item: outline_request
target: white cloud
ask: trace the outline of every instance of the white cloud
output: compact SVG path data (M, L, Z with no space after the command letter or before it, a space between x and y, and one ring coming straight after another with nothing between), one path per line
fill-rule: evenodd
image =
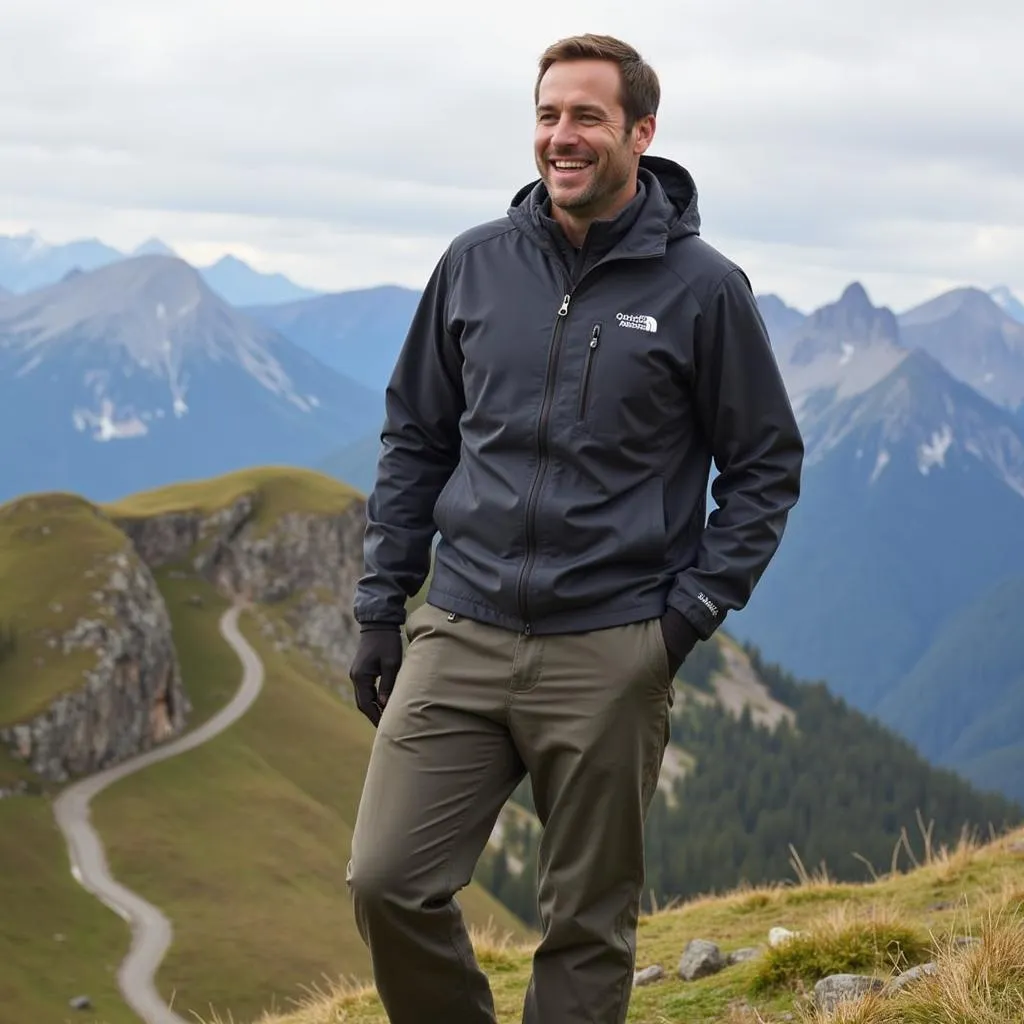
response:
M92 234L126 249L155 234L190 258L210 260L229 248L263 269L279 269L311 285L336 289L390 280L419 285L451 235L480 220L502 215L513 192L532 177L532 87L538 53L552 40L575 31L609 31L634 42L660 72L664 95L654 151L681 161L698 180L706 238L743 263L759 290L777 290L804 308L829 300L852 278L862 279L876 300L900 309L952 284L1007 284L1024 291L1024 60L1024 7L1013 0L863 2L851 8L804 0L647 1L640 17L620 3L528 0L507 8L465 2L337 4L307 0L92 0L6 0L0 44L0 230L36 229L54 242Z

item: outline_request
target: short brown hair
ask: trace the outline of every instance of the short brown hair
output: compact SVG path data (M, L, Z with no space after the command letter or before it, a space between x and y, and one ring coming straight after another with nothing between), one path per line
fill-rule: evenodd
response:
M535 89L535 104L539 98L540 83L547 70L556 62L588 59L607 60L619 65L621 81L620 101L625 113L627 131L645 115L656 115L660 100L660 82L653 68L643 60L636 49L615 37L588 33L563 39L549 46L540 57Z

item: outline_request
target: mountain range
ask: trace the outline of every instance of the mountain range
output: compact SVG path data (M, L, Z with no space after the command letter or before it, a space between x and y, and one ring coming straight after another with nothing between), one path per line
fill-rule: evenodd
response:
M212 291L198 272L179 258L146 254L73 275L59 283L4 300L0 307L0 418L3 428L0 500L33 490L75 490L102 501L142 488L258 464L281 463L303 466L319 463L337 444L363 435L381 416L380 394L318 362L302 348L230 306Z
M746 609L732 617L731 629L802 676L825 679L835 692L910 737L939 762L957 767L975 781L1024 794L1024 694L1024 644L1013 629L998 629L970 637L972 649L985 651L984 682L961 658L953 678L948 657L953 636L961 646L986 613L999 621L1001 603L1024 580L1024 421L1014 414L1024 393L1024 330L986 294L969 288L951 292L902 315L873 305L863 287L855 283L835 302L782 327L778 308L769 302L766 319L807 447L802 496L790 519L785 540ZM1002 359L996 380L975 372L960 350L969 349L977 359ZM947 682L933 686L940 664ZM985 755L1000 750L998 764Z
M75 271L90 271L133 256L150 255L176 256L175 251L158 239L149 239L127 254L96 239L85 239L58 245L49 244L35 232L13 236L0 236L0 298L5 291L22 293L56 283ZM315 296L318 292L298 285L279 273L261 273L229 253L211 265L197 268L210 287L226 301L234 305L289 301Z

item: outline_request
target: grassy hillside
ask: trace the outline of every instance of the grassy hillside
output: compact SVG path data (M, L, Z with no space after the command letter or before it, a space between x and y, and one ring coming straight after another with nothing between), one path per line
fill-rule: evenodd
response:
M48 647L47 637L68 631L81 617L101 617L103 613L92 597L100 578L96 574L107 557L131 549L126 537L90 503L74 495L56 493L28 497L0 506L0 623L9 639L0 658L0 725L30 718L47 707L55 697L80 684L83 670L95 663L95 655L85 649L66 654Z
M175 939L157 983L182 1016L215 1010L238 1019L287 1004L323 975L368 976L368 960L354 928L344 877L351 829L374 730L352 706L337 696L296 648L281 653L262 633L260 617L273 620L278 636L288 628L270 609L255 609L242 615L242 630L265 661L265 689L248 715L214 742L120 782L95 800L92 815L116 877L166 912L175 927ZM0 802L0 1019L120 1024L134 1020L116 994L114 972L128 948L129 930L119 918L75 884L68 870L66 852L45 796L29 794ZM157 571L157 581L168 607L186 689L194 707L189 729L206 720L235 694L242 668L216 628L226 600L182 564ZM123 544L124 537L88 503L75 499L52 500L57 516L40 514L52 499L39 498L29 520L29 545L12 530L0 556L24 569L27 553L54 573L38 598L72 607L75 595L88 592L85 553ZM191 508L213 511L255 487L264 523L286 510L341 511L353 493L327 477L290 471L248 473L143 495L103 510L119 516ZM487 893L473 885L463 901L478 925L494 922L525 937L527 930ZM25 623L41 615L35 589L10 604ZM56 538L76 555L51 559L45 545L30 546L35 535ZM50 679L31 662L22 682L54 692ZM28 777L24 767L5 755L0 758L0 779ZM70 1013L67 1000L84 992L91 997L96 1013ZM22 661L0 663L0 690L9 678L7 668Z
M965 843L953 849L918 850L922 867L862 884L841 884L807 876L794 885L741 889L717 898L701 898L642 918L638 936L638 969L658 964L665 970L663 979L634 990L628 1021L632 1024L772 1024L786 1020L845 1022L849 1024L990 1024L1024 1019L1024 832L981 847ZM850 972L888 979L905 966L937 959L939 973L894 997L874 998L843 1014L816 1013L811 1002L814 983L828 974ZM387 1024L373 988L321 983L294 1011L258 1017L258 1024ZM495 993L499 1024L517 1023L529 975L532 945L518 943L493 932L476 934L474 945ZM680 955L693 938L718 943L723 953L753 946L760 950L757 958L692 982L675 976ZM769 948L768 933L777 926L802 934L787 944ZM965 936L981 940L971 949L954 941Z
M0 1020L36 1024L62 1024L73 1017L67 1003L76 996L88 993L101 1016L83 1012L73 1015L82 1024L139 1024L120 998L115 981L115 969L127 951L130 938L128 926L76 883L69 872L65 846L52 814L48 799L21 796L0 802Z

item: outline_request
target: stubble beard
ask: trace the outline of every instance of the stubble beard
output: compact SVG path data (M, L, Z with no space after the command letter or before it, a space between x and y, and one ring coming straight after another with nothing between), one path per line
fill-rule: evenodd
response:
M598 167L594 172L590 182L580 191L571 193L558 199L548 180L548 189L552 204L566 212L576 214L585 213L590 210L599 210L603 204L617 194L628 183L629 171L616 165L607 165L603 168Z

